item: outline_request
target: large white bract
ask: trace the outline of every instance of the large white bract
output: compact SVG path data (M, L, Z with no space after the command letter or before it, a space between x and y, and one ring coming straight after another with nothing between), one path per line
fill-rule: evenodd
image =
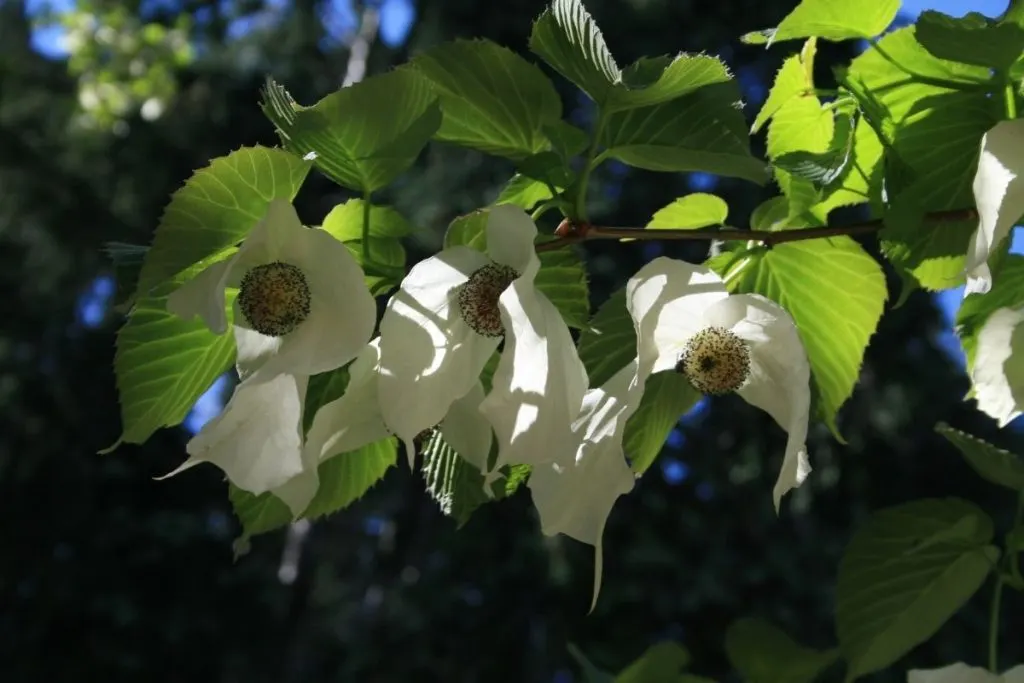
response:
M1024 212L1024 118L999 122L983 136L978 168L973 183L973 190L980 221L967 251L965 266L967 277L966 294L989 292L992 286L992 275L989 264L991 256L1005 239Z
M218 335L228 331L225 297L227 288L240 288L234 303L233 327L237 346L237 363L241 377L259 382L284 372L307 376L335 369L352 360L370 339L376 320L376 303L364 284L364 273L343 243L320 229L303 227L291 203L278 199L271 201L267 211L233 255L210 266L170 294L167 310L186 320L198 316Z
M982 327L978 335L974 363L971 373L979 410L996 419L1002 428L1021 414L1021 407L1024 403L1024 329L1021 325L1024 320L1024 309L1001 308L992 313Z
M810 471L805 445L810 405L810 368L801 338L790 315L778 305L762 296L750 294L730 295L721 279L708 268L661 256L641 268L627 283L627 306L636 326L638 351L635 383L642 386L650 374L667 371L682 372L697 388L710 394L734 391L751 404L769 413L788 434L787 451L772 495L777 512L784 494L804 482Z
M1001 674L996 674L980 667L972 667L961 662L941 668L929 670L909 670L907 677L907 683L1024 683L1024 665L1019 665Z
M571 421L578 412L586 386L585 374L564 321L547 298L533 287L540 263L535 251L536 225L522 209L506 204L489 209L486 227L486 254L466 246L450 247L414 266L390 301L380 324L379 403L384 423L403 441L412 465L415 436L442 423L455 401L467 395L477 384L483 368L504 338L505 348L493 378L492 391L479 407L495 428L499 441L499 463L532 463L550 450L539 445L554 439L568 440Z

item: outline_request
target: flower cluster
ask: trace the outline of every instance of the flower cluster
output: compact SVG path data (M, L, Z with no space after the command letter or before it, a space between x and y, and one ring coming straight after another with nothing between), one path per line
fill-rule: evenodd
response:
M232 257L209 266L171 295L168 308L184 319L199 315L215 333L228 331L226 292L237 289L230 320L237 345L240 382L224 411L188 443L188 460L173 474L202 461L219 466L234 485L253 493L272 492L301 517L318 489L317 468L324 461L393 435L402 442L413 467L418 435L439 428L447 444L482 472L487 489L507 465L530 465L529 485L544 535L563 534L596 547L594 603L601 583L601 543L605 524L617 499L633 489L635 478L623 449L624 427L639 405L649 376L662 372L680 373L707 395L734 392L768 413L790 435L773 496L776 510L784 493L799 485L810 472L805 446L810 398L809 365L795 322L776 304L758 295L730 295L721 279L707 268L668 258L657 258L635 274L626 287L626 304L636 332L635 357L601 386L591 387L570 331L557 308L534 284L541 265L534 247L538 228L523 210L507 204L488 209L485 253L466 246L450 247L414 266L388 302L375 338L376 306L363 281L363 271L343 245L321 229L304 227L289 203L276 200ZM309 376L347 365L349 379L344 395L318 408L307 434L303 432L304 400ZM481 375L495 353L497 364L486 391Z

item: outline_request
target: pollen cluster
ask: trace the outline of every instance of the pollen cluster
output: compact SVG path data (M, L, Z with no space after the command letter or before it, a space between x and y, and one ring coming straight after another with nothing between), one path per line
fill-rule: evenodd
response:
M719 395L728 393L739 389L747 379L750 369L750 352L747 344L731 331L720 327L710 327L702 330L693 336L687 343L675 369L686 377L697 390L706 394Z
M308 317L310 310L310 290L304 273L296 266L281 262L273 262L257 266L247 271L242 279L237 300L240 310L254 330L268 336L279 337L291 332Z
M507 266L491 263L473 272L466 283L459 288L457 300L463 319L471 329L481 335L489 337L501 337L504 333L498 301L501 294L520 275L515 270Z

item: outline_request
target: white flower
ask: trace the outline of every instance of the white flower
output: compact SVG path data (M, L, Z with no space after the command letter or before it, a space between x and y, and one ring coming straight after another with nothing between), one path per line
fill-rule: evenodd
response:
M978 334L974 364L971 375L979 410L997 419L1001 428L1021 414L1021 406L1024 401L1024 327L1020 327L1024 319L1024 309L1001 308L992 313L986 321Z
M349 368L349 380L343 396L319 407L308 432L304 452L309 461L320 463L337 455L353 451L392 435L382 419L379 398L379 384L380 338L375 338L359 355ZM478 380L467 394L453 402L447 414L439 425L445 441L462 457L484 470L490 450L492 439L491 429L478 410L485 393Z
M804 347L792 318L777 304L761 296L749 294L729 295L721 279L707 268L660 256L643 267L627 284L627 304L637 332L638 356L637 382L642 385L649 374L671 370L683 374L699 391L715 395L734 391L751 404L769 413L789 435L782 467L772 494L777 512L783 495L803 482L810 471L805 445L810 401L810 370Z
M269 491L281 498L296 516L301 514L315 495L318 484L315 464L302 457L302 419L308 376L279 374L262 382L245 381L239 384L222 412L206 424L188 443L186 449L190 457L178 469L158 479L170 477L201 463L207 462L219 467L233 484L239 488L257 495Z
M979 223L968 250L965 265L967 280L965 294L989 292L993 283L988 262L994 251L1008 235L1024 211L1024 145L1024 118L999 122L983 136L979 164L973 183L975 201L979 215Z
M1017 666L998 675L979 667L971 667L963 663L958 663L938 669L930 670L909 670L907 677L908 683L1024 683L1024 665Z
M623 432L626 422L639 405L643 388L636 383L637 365L635 361L615 374L600 388L587 391L580 414L572 427L578 443L574 460L566 464L557 462L534 467L528 483L544 534L550 536L560 533L595 547L595 571L591 612L596 604L602 580L602 540L606 522L617 499L633 489L635 477L625 458L622 445Z
M376 319L376 304L365 286L363 272L344 244L319 228L304 228L289 201L277 199L270 202L265 216L253 229L235 254L206 268L171 294L166 307L184 320L199 315L214 333L223 334L227 329L225 290L229 287L240 289L234 304L234 328L239 372L245 380L253 373L262 381L279 373L311 375L334 369L350 361L369 341Z
M487 255L463 245L449 248L413 267L390 302L381 322L379 400L384 422L404 443L412 465L414 436L441 423L455 400L465 396L476 384L483 368L504 337L506 348L493 380L492 394L480 408L496 428L502 448L498 462L532 462L547 452L533 450L548 434L564 438L580 406L587 382L566 325L545 295L535 290L533 282L540 265L534 246L537 228L523 210L510 204L490 208L486 227Z

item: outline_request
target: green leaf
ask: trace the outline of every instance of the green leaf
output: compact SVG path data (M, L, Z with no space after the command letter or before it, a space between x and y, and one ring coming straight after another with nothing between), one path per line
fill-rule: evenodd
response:
M608 94L621 80L621 71L607 47L601 32L580 0L554 0L534 23L529 42L530 49L564 77L578 86L596 102L600 104L606 100Z
M999 448L977 437L955 429L943 423L936 426L936 431L942 435L959 450L970 466L983 478L992 483L1017 491L1024 491L1024 460L1015 454Z
M593 664L575 644L569 643L566 648L570 654L576 661L580 667L583 678L583 683L615 683L613 675L604 671Z
M136 296L143 297L155 287L194 265L216 256L241 241L263 217L270 202L277 198L294 199L309 170L310 164L282 150L257 146L241 148L226 156L213 159L209 165L196 171L172 196L164 211L139 276Z
M307 519L315 519L341 510L360 498L395 464L397 456L397 442L392 436L348 453L337 455L320 464L318 471L320 485L315 497L303 515ZM291 512L282 501L269 492L257 496L233 486L229 486L229 497L235 512L243 527L243 534L239 541L243 543L253 536L286 526L292 522Z
M622 288L613 293L598 310L581 333L578 348L579 356L587 371L591 387L601 386L617 372L631 362L637 356L635 327L626 307L625 289Z
M316 414L322 406L341 397L344 393L349 380L348 367L346 366L312 376L308 382L303 413L303 433L307 433L311 426Z
M885 278L878 263L850 238L844 236L836 238L790 242L751 254L736 265L728 275L721 273L731 291L760 294L773 300L787 310L796 323L807 352L814 382L820 393L820 405L824 419L836 434L835 418L841 406L851 394L858 378L865 349L878 324L887 296Z
M474 511L480 506L491 500L484 491L484 477L476 467L466 461L445 442L439 430L436 430L423 447L423 461L421 470L425 481L427 491L438 504L445 515L453 518L459 528L465 525Z
M750 154L746 123L741 110L735 105L740 98L736 84L732 81L704 87L689 95L663 104L616 113L608 117L600 140L606 149L601 156L614 158L634 167L663 172L699 171L746 179L762 185L767 179L767 165Z
M518 172L505 186L494 203L499 204L512 204L520 207L527 211L531 210L540 203L554 197L546 183L524 175Z
M917 39L934 56L941 59L994 68L999 71L1008 70L1021 56L1024 51L1024 29L1012 23L997 23L976 12L971 12L960 18L955 18L930 9L921 13L916 22Z
M984 68L935 58L916 41L914 27L907 27L888 34L878 42L886 57L876 49L869 50L853 61L844 81L855 85L865 118L876 119L881 111L887 119L874 123L890 140L891 148L885 156L892 166L886 168L885 183L891 206L885 217L886 227L881 234L884 253L897 270L928 289L945 289L963 283L964 256L972 228L963 222L921 223L923 213L973 206L972 180L976 169L981 137L1000 117L1000 107L981 91L964 92L961 87L988 82L990 73ZM867 177L878 175L882 159L877 160L875 169L864 169ZM870 91L875 99L867 108L862 95Z
M589 137L586 132L560 119L552 125L545 126L545 133L551 143L552 148L565 162L584 152L588 144Z
M789 57L784 61L778 72L764 104L759 112L751 129L751 134L755 134L785 105L794 97L817 97L814 93L813 68L816 51L816 38L810 38L805 44L800 53Z
M679 644L669 641L664 641L651 646L644 654L615 677L614 683L677 683L682 670L688 665L691 659L689 652Z
M117 348L114 364L122 415L123 433L111 450L121 443L143 443L158 429L179 424L215 379L231 367L236 356L233 334L216 335L199 319L184 321L166 310L167 295L194 273L196 267L168 284L158 287L152 295L137 300L124 325L117 334Z
M1001 308L1017 308L1024 305L1024 256L1016 254L1008 254L994 270L993 288L986 294L970 294L963 300L957 313L955 328L966 356L968 371L973 369L978 334L992 313Z
M800 645L781 629L763 619L743 618L733 623L726 632L725 645L726 652L733 666L742 676L746 683L809 683L840 657L838 649L820 651Z
M789 227L794 227L789 225L790 204L785 196L776 196L764 201L753 210L749 223L752 230L763 231L771 231L783 229Z
M540 252L539 256L541 267L535 279L535 286L554 304L570 327L583 328L589 316L589 292L585 267L577 249L563 249ZM450 225L444 240L444 248L462 244L486 253L486 226L488 209L482 209L455 219ZM552 239L543 235L538 237L538 243Z
M851 112L835 116L832 137L825 150L820 152L796 151L783 154L774 160L775 166L785 170L795 176L811 182L816 186L828 186L837 180L845 170L850 159L854 140L855 118Z
M676 199L670 204L657 211L647 225L646 229L697 229L712 226L719 226L725 224L728 214L728 204L722 199L714 195L705 193L693 193Z
M638 475L643 474L654 462L661 451L669 435L683 415L696 405L702 396L682 375L672 372L662 372L648 378L640 404L635 412L628 420L624 429L623 448L633 470Z
M574 172L566 164L559 155L551 151L545 151L524 159L516 164L517 170L524 175L555 187L560 190L570 186L574 179Z
M836 616L840 647L848 663L847 681L889 666L912 648L931 637L977 590L993 567L1000 551L989 544L992 538L992 521L982 510L963 500L949 498L920 500L876 512L855 535L846 551L839 567Z
M655 105L681 97L707 85L727 81L730 77L726 66L714 56L684 54L641 59L621 71L608 48L598 27L580 0L554 0L534 24L530 39L530 49L564 77L578 86L606 112L610 112Z
M432 84L415 70L404 68L369 77L360 82L338 90L311 106L298 106L282 86L268 79L261 104L264 113L276 127L285 147L299 156L309 156L318 169L340 185L365 192L371 192L385 186L411 166L423 148L441 125L442 113Z
M559 121L561 116L561 100L553 85L538 67L506 48L490 41L478 39L446 42L412 59L411 65L433 83L440 96L443 119L435 139L478 149L487 153L514 159L519 159L545 150L550 145L543 129Z
M901 4L901 0L804 0L781 21L777 28L754 32L742 36L741 41L750 44L763 44L813 36L832 41L874 37L882 33L896 17Z
M322 228L343 243L366 272L365 279L368 289L375 294L399 285L405 273L406 253L399 237L411 233L411 226L395 209L385 206L370 206L369 246L370 264L365 263L362 246L362 239L365 203L360 199L352 199L335 207L323 220Z

